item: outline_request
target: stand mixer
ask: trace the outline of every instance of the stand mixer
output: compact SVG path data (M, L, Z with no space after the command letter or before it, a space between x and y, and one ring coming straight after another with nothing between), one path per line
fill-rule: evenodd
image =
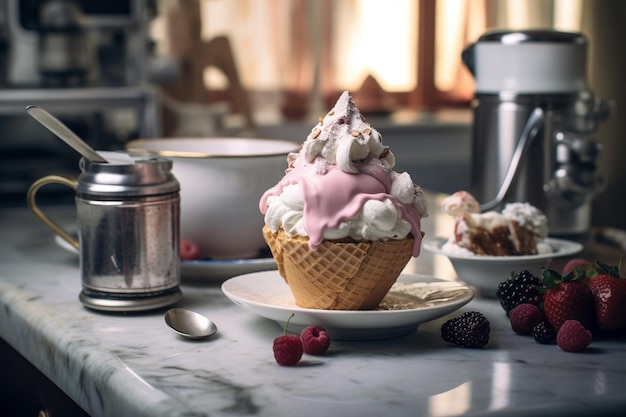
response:
M528 30L524 31L496 31L486 33L463 51L462 59L477 81L473 103L472 162L470 190L479 201L486 202L480 207L484 211L501 208L508 202L527 202L541 209L547 215L551 235L583 240L589 234L592 197L603 189L603 180L596 169L596 159L601 150L601 145L591 137L602 121L608 118L610 111L610 102L595 98L587 86L586 74L587 40L582 34L545 30Z

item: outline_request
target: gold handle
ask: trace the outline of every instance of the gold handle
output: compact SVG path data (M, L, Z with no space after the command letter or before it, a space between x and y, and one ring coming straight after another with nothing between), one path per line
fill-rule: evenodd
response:
M75 190L77 186L77 181L66 177L55 175L49 175L38 180L33 183L28 190L27 199L28 206L36 217L45 225L62 238L78 250L79 248L79 242L61 227L46 216L36 203L36 193L41 187L48 184L57 183L67 186Z

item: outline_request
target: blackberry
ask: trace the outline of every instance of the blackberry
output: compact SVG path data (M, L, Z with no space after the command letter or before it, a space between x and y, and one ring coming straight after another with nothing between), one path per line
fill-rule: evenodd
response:
M496 296L508 316L510 311L519 304L528 303L539 306L542 300L542 296L537 287L542 287L542 282L540 278L535 276L527 270L523 270L517 274L513 273L507 280L500 283L496 292Z
M532 333L534 340L541 344L554 344L556 341L556 336L557 334L553 327L552 327L548 322L544 321L534 326Z
M468 348L482 348L489 342L490 324L486 317L481 312L472 311L464 313L460 316L449 320L442 325L441 330L441 335L444 341L455 344L461 347Z

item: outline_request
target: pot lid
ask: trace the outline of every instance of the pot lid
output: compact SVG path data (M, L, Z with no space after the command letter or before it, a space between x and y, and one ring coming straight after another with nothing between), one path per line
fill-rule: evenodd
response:
M496 42L504 44L515 44L539 42L561 43L578 44L583 45L587 43L586 37L581 33L557 31L546 29L536 29L534 30L523 30L519 31L503 30L487 32L478 39L478 42Z

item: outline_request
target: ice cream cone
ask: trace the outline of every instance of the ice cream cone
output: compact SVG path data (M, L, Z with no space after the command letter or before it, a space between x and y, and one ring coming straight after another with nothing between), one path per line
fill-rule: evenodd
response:
M293 237L287 236L282 229L274 233L266 225L262 231L277 263L279 272L289 286L298 306L306 308L341 310L375 309L387 293L411 257L414 240L411 236L404 239L372 242L342 241L323 241L317 250L311 251L308 245L308 238L299 236Z

